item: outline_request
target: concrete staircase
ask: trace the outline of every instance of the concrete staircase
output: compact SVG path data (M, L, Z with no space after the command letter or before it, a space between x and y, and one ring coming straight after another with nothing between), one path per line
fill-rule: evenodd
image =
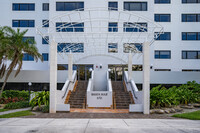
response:
M114 94L114 108L117 109L129 109L129 104L131 104L135 102L132 99L130 94L124 86L122 81L112 81L112 86Z
M87 84L89 83L86 81L78 81L76 88L72 91L69 97L69 100L67 100L67 104L70 104L70 108L85 108L86 98Z

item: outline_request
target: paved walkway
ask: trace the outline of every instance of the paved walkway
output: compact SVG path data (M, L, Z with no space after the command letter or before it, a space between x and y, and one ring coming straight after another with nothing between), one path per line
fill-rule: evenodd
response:
M22 111L31 110L31 107L27 108L19 109L12 110L1 112L0 111L0 115L2 115L16 112Z
M0 119L0 133L199 133L200 131L200 121L187 120L181 119L176 120L166 119L42 119L22 118L14 118L10 119Z

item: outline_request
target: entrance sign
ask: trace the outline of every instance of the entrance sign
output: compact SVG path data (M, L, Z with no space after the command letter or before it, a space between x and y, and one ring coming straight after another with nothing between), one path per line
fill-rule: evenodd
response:
M112 92L108 91L91 91L87 92L87 106L90 107L111 107L112 105Z

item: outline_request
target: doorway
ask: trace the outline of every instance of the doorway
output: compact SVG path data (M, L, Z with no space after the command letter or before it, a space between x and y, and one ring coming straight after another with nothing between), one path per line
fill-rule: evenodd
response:
M111 80L114 81L122 81L124 77L124 73L122 72L127 71L128 71L128 65L108 65L108 69L110 69L110 71L109 75ZM142 71L142 65L132 65L132 71Z
M91 77L91 73L90 69L93 69L93 65L89 64L84 65L86 64L82 65L83 64L75 64L77 65L73 65L75 71L76 69L77 71L77 80L86 81L88 81Z

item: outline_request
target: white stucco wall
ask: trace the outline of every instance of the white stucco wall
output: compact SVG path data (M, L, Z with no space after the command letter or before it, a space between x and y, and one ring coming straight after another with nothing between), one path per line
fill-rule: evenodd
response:
M138 0L141 1L148 1L148 11L136 12L132 12L139 15L147 17L153 21L155 13L162 13L171 14L171 22L164 22L160 23L164 28L165 32L171 32L171 41L156 41L151 47L151 64L153 65L153 69L170 69L173 71L180 71L183 69L199 69L200 64L200 60L181 60L181 50L200 50L199 41L181 41L181 32L200 32L200 23L196 22L191 22L187 23L181 22L181 13L200 13L199 4L182 4L180 0L175 0L171 1L171 4L154 4L154 0ZM0 3L0 16L1 20L0 22L0 26L12 26L12 20L17 19L26 19L35 20L35 26L42 25L42 20L52 18L66 12L55 12L55 5L57 0L44 0L40 1L32 0L2 0ZM103 77L106 70L108 64L122 64L122 62L106 56L96 57L86 58L75 63L78 64L92 64L96 65L103 64L103 69L99 70L95 68L95 73L100 76L95 79L99 81L96 86L98 91L100 85L105 81L100 77ZM22 70L37 70L48 71L49 69L49 62L40 62L36 63L31 61L24 61L22 68ZM34 36L40 53L49 53L49 45L42 45L42 37L36 33L36 28L29 28L29 30L26 36ZM12 11L12 3L35 3L35 11ZM84 2L85 8L94 8L99 7L108 8L108 0L83 0ZM171 50L171 59L164 60L160 59L154 59L154 50ZM67 54L62 59L58 54L58 64L67 64ZM133 64L142 64L142 56L138 58L135 55L133 58ZM50 3L50 11L42 11L42 3ZM120 53L123 53L123 44L118 44L119 52L115 55L120 58ZM127 0L118 0L118 8L123 10L123 2ZM180 78L173 78L173 82L182 83L184 82L179 80L181 77L174 75L174 77L178 77ZM34 76L35 79L28 79L34 81L46 82L48 80L38 80L38 77ZM22 79L27 82L27 78L21 77L20 82ZM166 83L172 83L172 81L165 80ZM84 58L84 53L79 55ZM73 0L61 0L64 1L75 1ZM139 80L140 78L138 77L138 83L142 83ZM16 79L12 82L19 82ZM33 71L33 74L38 74L34 71ZM86 49L90 47L89 46L84 48ZM43 76L38 76L42 79ZM153 78L157 79L153 75L152 80ZM105 45L107 48L107 44L102 44ZM22 30L27 28L21 28ZM106 88L103 85L102 88ZM44 28L44 30L48 30ZM130 1L136 1L132 0Z

